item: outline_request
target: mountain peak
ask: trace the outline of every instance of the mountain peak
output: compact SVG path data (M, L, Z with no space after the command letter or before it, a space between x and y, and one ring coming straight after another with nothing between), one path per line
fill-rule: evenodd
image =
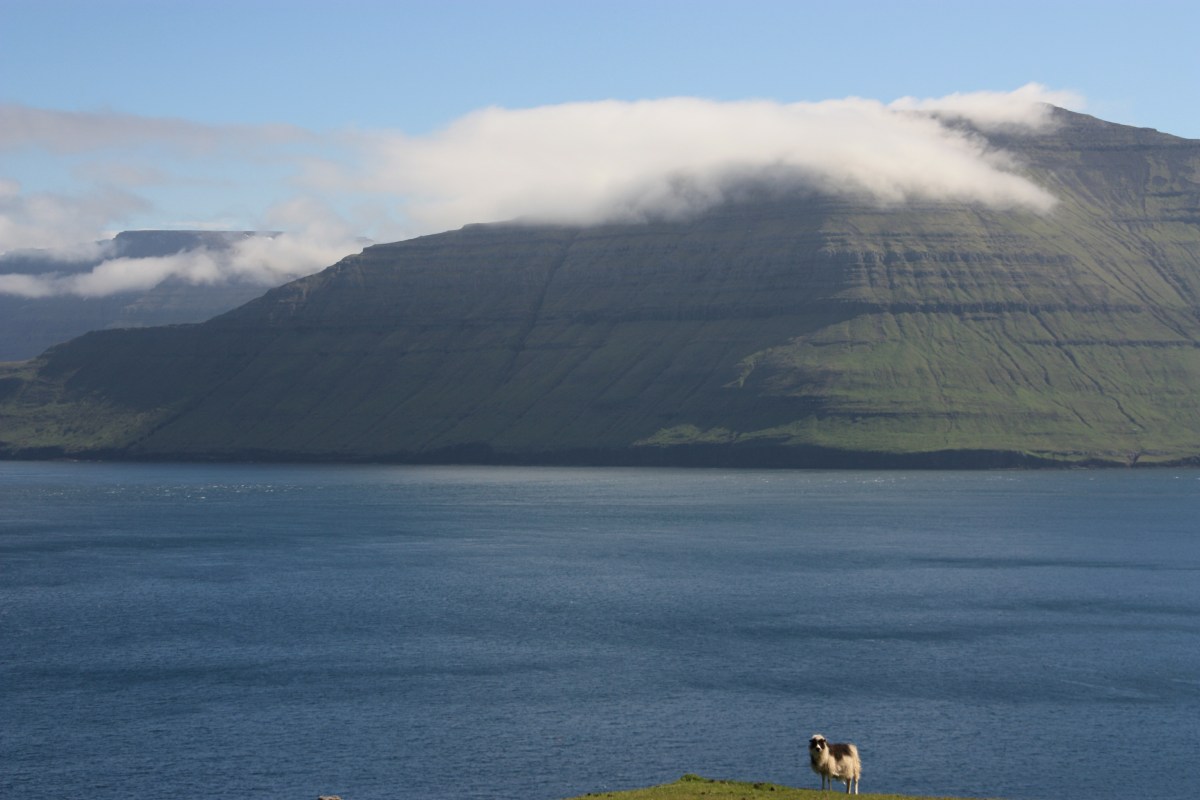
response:
M1200 364L1200 143L1055 109L1056 127L1038 134L988 133L990 145L1008 154L1015 171L1054 199L1047 211L954 197L889 203L849 192L747 191L694 216L582 225L481 225L367 249L200 326L88 334L9 372L0 406L0 444L9 455L58 453L136 458L239 458L546 463L716 464L771 466L979 466L1098 463L1176 463L1200 458Z

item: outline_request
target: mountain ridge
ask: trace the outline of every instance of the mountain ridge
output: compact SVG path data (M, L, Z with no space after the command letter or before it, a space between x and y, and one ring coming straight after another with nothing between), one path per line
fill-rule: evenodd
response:
M889 204L812 192L751 191L696 218L591 226L487 224L369 248L314 275L287 284L200 326L87 334L0 375L0 454L84 457L773 466L1006 466L1196 462L1200 447L1200 190L1200 143L1056 109L1057 130L1039 134L987 134L992 146L1015 155L1024 174L1058 198L1051 213L948 201Z

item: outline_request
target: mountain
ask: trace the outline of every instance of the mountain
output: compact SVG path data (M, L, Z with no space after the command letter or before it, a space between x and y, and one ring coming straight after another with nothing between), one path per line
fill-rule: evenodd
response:
M225 282L209 284L189 284L177 279L169 279L148 290L126 291L92 298L68 294L39 297L26 297L0 293L0 362L32 358L51 346L92 330L121 327L143 327L188 322L200 322L238 306L262 294L267 287L249 282ZM253 232L215 231L144 230L120 232L93 257L78 261L66 260L35 251L16 251L0 255L0 275L65 276L85 274L106 260L162 257L200 250L222 253L244 238L261 235Z
M367 249L317 274L290 283L204 324L89 333L0 374L0 448L8 457L61 457L800 466L1005 466L1055 464L1197 463L1200 445L1200 143L1056 109L1050 132L989 134L992 145L1014 155L1026 175L1059 201L1050 213L952 201L888 204L844 196L756 191L692 219L583 227L488 224Z

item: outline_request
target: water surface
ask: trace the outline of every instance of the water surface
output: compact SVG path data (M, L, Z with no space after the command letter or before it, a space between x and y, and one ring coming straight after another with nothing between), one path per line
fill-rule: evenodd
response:
M552 798L671 781L685 773L817 787L803 758L812 732L858 743L864 759L863 791L1040 798L1185 797L1200 787L1200 472L1168 471L914 473L0 463L0 785L25 798L198 796L396 798Z

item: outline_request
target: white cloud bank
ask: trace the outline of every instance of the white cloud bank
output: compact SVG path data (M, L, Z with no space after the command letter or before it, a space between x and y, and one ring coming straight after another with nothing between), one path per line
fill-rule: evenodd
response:
M85 272L25 274L21 273L0 274L0 293L30 298L69 295L84 297L101 297L119 293L148 291L169 278L198 286L234 282L248 283L268 287L318 271L359 248L345 239L324 240L300 234L283 233L275 236L259 236L239 241L226 250L200 248L166 256L109 258Z
M572 103L519 110L489 108L469 114L426 137L379 131L319 135L284 126L228 128L104 113L88 115L0 105L0 154L34 150L84 162L74 171L91 179L75 193L29 192L0 172L0 250L50 246L60 256L63 244L94 240L155 205L148 183L168 183L188 159L219 159L227 173L272 174L280 186L269 209L235 226L285 231L283 236L248 240L226 253L199 251L163 259L114 259L83 275L0 275L0 292L34 297L65 293L94 296L149 288L170 277L198 283L240 279L272 284L317 270L358 249L358 235L389 241L480 222L511 220L579 224L688 216L720 203L749 180L871 197L882 203L944 199L1045 213L1054 205L1053 197L1020 174L1020 164L956 122L967 119L977 131L1043 129L1052 122L1047 103L1078 108L1079 98L1031 84L1011 92L977 92L932 99L903 98L889 104L861 98L790 104L767 101L720 102L693 98Z
M885 204L915 199L944 199L1046 211L1055 203L1048 193L1020 175L1011 155L991 149L985 139L950 123L962 117L983 131L1004 128L1040 129L1051 123L1047 102L1074 103L1072 97L1032 84L1014 92L962 94L936 100L904 99L891 104L856 98L810 103L783 104L769 101L719 102L692 98L575 103L520 110L492 108L474 112L430 137L372 134L360 137L361 167L355 173L327 163L311 177L329 188L403 196L405 214L427 230L445 229L466 223L518 218L545 222L586 223L694 213L722 201L728 188L748 178L783 176L824 192L866 194Z

